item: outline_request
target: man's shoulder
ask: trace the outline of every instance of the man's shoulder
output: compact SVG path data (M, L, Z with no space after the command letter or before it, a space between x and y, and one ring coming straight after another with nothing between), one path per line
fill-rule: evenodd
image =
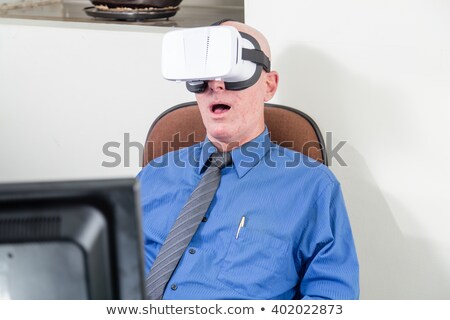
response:
M312 158L300 152L272 143L270 150L269 156L267 161L272 161L272 164L285 170L291 174L299 174L309 176L315 179L323 180L324 183L339 183L332 171L325 165L319 161Z
M158 157L151 160L142 170L140 174L141 175L146 172L157 170L167 170L176 171L179 169L183 169L197 167L199 162L199 156L201 148L202 143L198 143L191 146L180 149L173 151L168 152Z

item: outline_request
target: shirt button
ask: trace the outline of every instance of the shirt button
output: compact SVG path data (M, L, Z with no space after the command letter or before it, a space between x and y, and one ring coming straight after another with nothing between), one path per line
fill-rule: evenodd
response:
M207 217L203 217L202 222L207 222L208 218L207 220Z
M192 248L190 249L189 250L190 255L191 254L195 254L196 252L196 250Z
M178 289L176 288L178 288L176 284L172 284L171 287L171 289L174 291Z

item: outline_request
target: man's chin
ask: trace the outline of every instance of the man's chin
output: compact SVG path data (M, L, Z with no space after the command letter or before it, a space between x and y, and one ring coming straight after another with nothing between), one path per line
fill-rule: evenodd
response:
M239 145L239 141L238 140L233 133L225 128L213 128L215 129L207 130L207 134L210 141L214 143L219 143L223 147L225 147L228 151L230 148L234 148Z

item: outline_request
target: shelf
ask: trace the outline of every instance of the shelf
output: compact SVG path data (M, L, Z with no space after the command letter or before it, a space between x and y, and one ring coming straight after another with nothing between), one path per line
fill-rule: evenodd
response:
M212 7L204 6L194 6L181 3L180 8L176 15L166 20L165 18L161 19L149 20L135 22L131 21L124 21L101 19L88 16L82 9L92 6L91 1L71 1L63 1L55 3L42 4L29 7L6 10L0 10L0 18L23 19L57 21L84 22L90 23L107 24L144 25L150 26L188 28L209 25L214 22L225 18L229 18L238 21L244 22L244 8L240 6L216 6Z

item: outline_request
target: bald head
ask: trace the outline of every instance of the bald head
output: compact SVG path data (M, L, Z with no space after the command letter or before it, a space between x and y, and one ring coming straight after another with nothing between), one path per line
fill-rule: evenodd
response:
M223 25L232 26L236 28L238 31L246 33L252 36L257 40L261 47L261 49L270 60L271 60L271 55L269 43L262 33L252 27L249 26L240 22L234 21L227 21L220 24Z

